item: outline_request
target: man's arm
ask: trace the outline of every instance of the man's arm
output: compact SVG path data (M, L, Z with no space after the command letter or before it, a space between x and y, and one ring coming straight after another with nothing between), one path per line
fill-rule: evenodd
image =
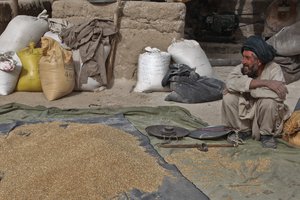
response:
M262 80L252 79L249 86L250 89L253 89L265 87L268 88L276 93L280 99L285 99L288 92L287 88L284 82L275 80Z
M226 82L226 92L227 90L230 92L249 92L249 86L252 79L253 78L249 78L247 75L243 75L241 72L241 69L242 65L237 65L233 70L228 76Z

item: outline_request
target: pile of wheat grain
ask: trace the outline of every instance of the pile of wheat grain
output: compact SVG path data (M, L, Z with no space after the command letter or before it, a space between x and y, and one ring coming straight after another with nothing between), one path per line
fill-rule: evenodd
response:
M136 188L146 192L156 191L165 176L170 174L156 163L156 159L145 152L135 137L118 129L103 125L95 125L79 124L73 123L66 125L56 122L42 124L28 125L19 127L12 131L9 136L0 138L0 195L1 199L109 199L123 192Z

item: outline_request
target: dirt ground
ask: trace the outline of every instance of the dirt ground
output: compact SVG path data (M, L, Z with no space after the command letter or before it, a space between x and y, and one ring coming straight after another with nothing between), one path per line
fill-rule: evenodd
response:
M16 92L6 96L0 96L0 105L14 102L33 106L42 105L48 107L71 108L88 108L94 105L105 107L117 107L140 106L180 106L189 110L194 116L198 117L212 125L216 125L221 124L221 101L217 101L205 103L190 104L171 102L173 101L165 101L164 98L170 93L166 92L140 93L132 91L136 82L131 80L119 79L114 81L114 86L110 89L99 92L75 92L63 98L53 101L48 101L41 92ZM297 81L288 85L289 94L288 94L286 102L293 111L299 97L300 85L300 80ZM224 67L213 67L214 71L221 80L225 80L228 74L232 70L233 66L228 66Z

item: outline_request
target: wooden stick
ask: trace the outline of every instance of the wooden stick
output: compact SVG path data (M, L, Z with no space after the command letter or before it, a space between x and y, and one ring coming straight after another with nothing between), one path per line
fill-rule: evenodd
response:
M211 147L235 147L238 145L234 144L212 144L202 143L198 144L200 143L192 144L169 144L165 143L167 144L161 144L157 145L160 147L167 148L194 148Z
M109 88L112 86L113 74L115 58L117 43L118 38L117 34L113 36L111 43L111 49L108 60L107 65L106 71L107 75L107 87ZM118 30L119 32L119 21L121 14L122 5L122 1L120 0L118 0L117 3L117 7L114 13L114 24L115 26Z

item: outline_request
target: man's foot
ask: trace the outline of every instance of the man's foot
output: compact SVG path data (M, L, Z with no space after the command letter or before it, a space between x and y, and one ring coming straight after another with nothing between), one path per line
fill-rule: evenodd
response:
M241 132L233 132L229 133L227 137L227 141L232 144L243 144L244 142L244 140L250 139L252 135L252 132L250 131L245 132L239 131Z
M277 148L277 144L275 138L271 135L261 135L261 138L260 138L262 145L263 148L271 148L275 149Z

